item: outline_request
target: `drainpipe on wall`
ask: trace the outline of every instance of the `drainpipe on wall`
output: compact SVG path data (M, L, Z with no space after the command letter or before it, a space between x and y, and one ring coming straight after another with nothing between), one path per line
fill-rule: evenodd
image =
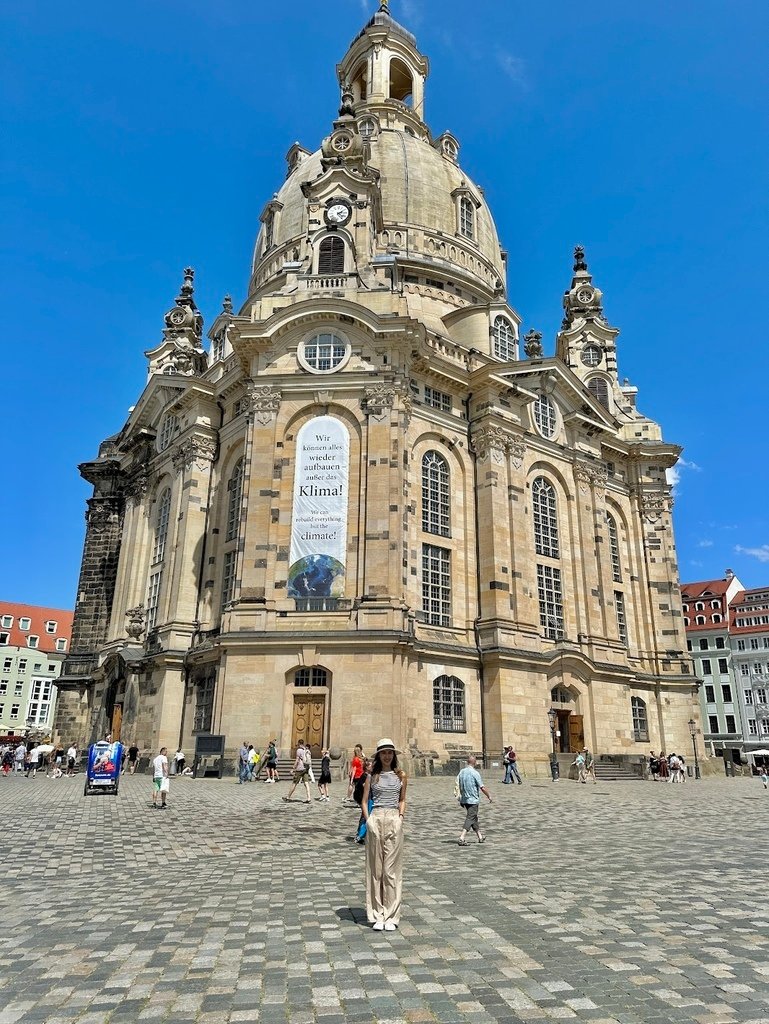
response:
M477 457L471 447L470 426L470 405L473 393L469 393L466 403L467 423L467 435L468 453L472 459L473 467L474 501L473 500L474 514L476 573L476 597L477 607L474 628L475 641L478 657L478 667L480 691L481 733L483 764L486 768L486 727L485 704L485 677L479 627L479 619L481 612L480 546L479 542L480 528L478 513L478 476Z

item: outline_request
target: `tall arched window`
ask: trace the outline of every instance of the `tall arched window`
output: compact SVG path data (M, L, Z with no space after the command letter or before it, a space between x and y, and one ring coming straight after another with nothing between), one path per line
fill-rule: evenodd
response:
M647 709L645 701L638 697L631 697L631 704L634 738L636 742L648 742L649 740Z
M329 234L324 237L319 245L318 256L318 275L337 275L345 273L345 244L342 238L336 234Z
M433 683L433 694L434 728L436 732L465 732L465 690L464 683L456 677L443 675L435 679Z
M446 460L437 451L429 451L424 456L422 462L422 528L424 532L450 537L450 487L449 470Z
M505 317L499 316L494 319L493 330L494 355L505 360L514 360L516 357L515 346L515 337L512 325Z
M542 436L549 439L555 435L557 426L557 415L555 407L553 403L549 397L543 394L539 394L536 399L534 405L534 416L535 422Z
M619 539L616 521L612 515L607 513L606 517L610 548L610 552L613 580L616 582L621 582L622 578L619 543Z
M236 538L239 527L242 497L244 461L241 457L235 465L227 485L228 495L227 518L225 541L230 541Z
M603 406L608 409L609 407L609 394L608 385L605 379L600 377L593 377L588 382L588 389L595 399Z
M536 554L558 559L559 553L557 509L555 488L544 477L537 477L532 486L532 505Z
M460 233L464 236L470 239L474 239L475 235L474 218L474 210L472 201L468 197L464 196L460 198L460 206L459 210L460 216Z
M153 555L152 562L155 564L164 560L169 523L171 500L171 492L170 488L166 488L159 497L158 504L153 550Z
M390 98L400 101L407 105L411 106L413 99L413 82L411 72L405 63L397 58L391 59L390 70Z

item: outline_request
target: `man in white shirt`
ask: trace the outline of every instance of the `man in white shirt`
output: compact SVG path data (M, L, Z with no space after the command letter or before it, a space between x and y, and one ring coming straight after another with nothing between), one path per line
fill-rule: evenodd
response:
M166 801L168 792L170 787L167 751L167 747L162 747L157 755L153 760L153 789L152 804L153 808L166 809ZM161 801L158 806L157 799L158 794L160 794Z
M77 748L73 743L67 751L67 776L73 776L77 757Z

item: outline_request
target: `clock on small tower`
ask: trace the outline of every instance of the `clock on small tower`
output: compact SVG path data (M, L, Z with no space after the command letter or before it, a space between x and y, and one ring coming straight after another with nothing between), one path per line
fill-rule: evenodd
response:
M330 226L335 227L341 227L348 223L352 215L352 207L345 199L333 199L327 204L324 215L326 223Z

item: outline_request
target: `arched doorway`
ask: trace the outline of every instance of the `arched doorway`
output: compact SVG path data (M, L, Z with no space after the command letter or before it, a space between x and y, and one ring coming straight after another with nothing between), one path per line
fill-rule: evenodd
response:
M305 745L309 745L313 757L319 757L326 743L327 724L330 690L330 674L324 667L315 666L308 668L303 667L293 670L290 677L294 687L293 698L291 735L292 751L301 740Z
M551 705L556 712L555 735L555 748L557 753L575 753L583 749L585 744L583 715L579 713L578 693L560 683L551 689Z

